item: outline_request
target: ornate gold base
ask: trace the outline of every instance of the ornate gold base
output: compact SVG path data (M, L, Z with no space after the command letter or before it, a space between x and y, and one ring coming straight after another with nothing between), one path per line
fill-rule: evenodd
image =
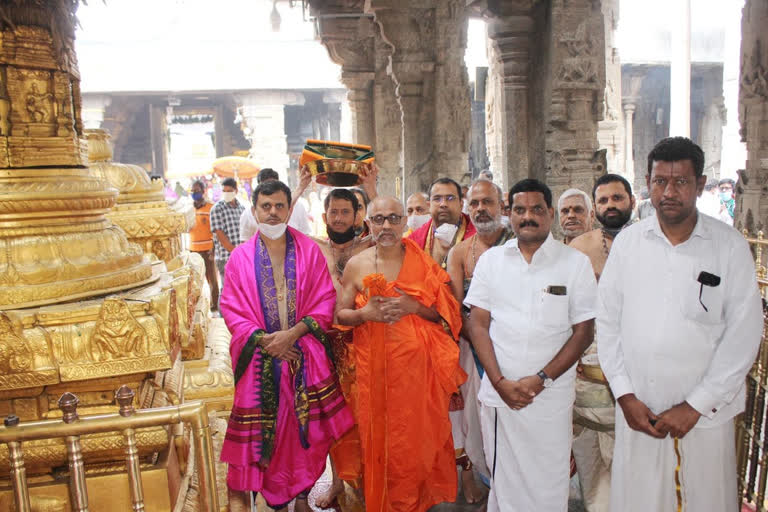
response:
M114 205L116 194L106 183L90 175L86 168L55 168L51 169L0 169L0 309L31 307L101 294L136 286L152 278L152 271L140 248L128 242L124 233L106 220L104 214Z

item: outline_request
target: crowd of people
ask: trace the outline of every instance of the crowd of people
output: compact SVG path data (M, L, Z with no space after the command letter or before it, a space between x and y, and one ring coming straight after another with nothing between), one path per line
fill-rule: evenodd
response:
M486 502L487 510L509 512L566 511L573 466L577 472L587 512L691 510L738 511L734 418L744 407L744 379L757 354L762 330L762 306L748 243L733 227L733 181L706 182L703 150L687 138L663 138L648 155L646 200L635 196L627 179L610 173L599 178L591 191L568 189L554 203L550 188L536 179L523 179L506 193L486 174L464 189L450 178L438 178L427 191L412 194L405 203L376 193L376 166L364 175L362 189L330 189L324 194L322 218L328 237L307 237L306 210L296 204L312 180L305 169L294 192L270 169L261 170L249 209L236 200L237 181L223 180L221 201L206 202L204 182L192 184L198 222L191 232L191 249L204 257L213 298L230 331L236 394L223 447L231 510L250 510L254 493L260 493L272 509L282 510L295 499L295 511L308 511L308 494L324 470L329 453L334 482L315 505L334 509L346 482L358 491L369 511L422 512L439 503L457 501L458 484L467 503ZM563 240L555 239L552 227L558 221ZM223 287L216 301L217 268Z

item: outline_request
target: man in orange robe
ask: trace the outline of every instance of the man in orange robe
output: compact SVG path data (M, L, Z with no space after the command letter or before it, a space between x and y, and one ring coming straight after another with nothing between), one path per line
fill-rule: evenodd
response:
M459 365L459 349L456 341L461 325L459 306L449 287L449 276L413 241L401 237L406 225L403 204L393 197L378 197L369 205L368 220L376 245L352 257L346 266L342 280L342 297L337 306L338 323L355 327L354 336L357 378L357 415L363 458L366 511L371 512L423 512L439 502L454 502L457 488L453 443L448 408L450 398L467 377Z

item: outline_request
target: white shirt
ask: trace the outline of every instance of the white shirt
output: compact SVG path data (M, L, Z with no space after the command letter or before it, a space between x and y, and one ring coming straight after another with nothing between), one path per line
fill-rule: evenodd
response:
M596 282L590 261L584 254L557 241L550 234L528 264L518 248L518 239L512 239L500 247L489 248L478 260L464 304L488 310L491 316L489 333L502 375L510 379L517 379L535 374L551 361L572 335L572 326L595 317ZM528 408L550 398L557 399L558 406L573 402L575 366L557 378L553 385L540 394ZM507 407L484 374L478 397L484 404L493 407ZM565 286L567 295L554 295L546 291L551 286Z
M703 415L696 427L722 424L744 409L744 379L756 357L762 330L762 307L756 280L754 262L747 242L736 230L709 216L700 214L690 239L674 247L663 233L656 217L646 219L624 229L614 241L599 284L597 331L599 361L616 398L632 392L656 414L685 401ZM697 280L702 271L721 277L719 286L702 286Z
M311 230L306 210L301 200L295 204L290 218L287 225L307 235L311 235ZM258 225L250 208L246 208L240 218L240 239L243 243L247 241L258 231Z

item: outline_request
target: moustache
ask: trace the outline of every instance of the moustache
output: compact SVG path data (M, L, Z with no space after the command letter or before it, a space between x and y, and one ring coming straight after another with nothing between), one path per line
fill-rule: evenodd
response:
M662 201L660 204L661 207L669 206L673 206L678 207L682 206L682 203L677 201L667 200L669 201Z
M492 218L488 213L482 212L477 214L476 214L473 220L476 221L488 221L492 220Z
M532 220L528 220L530 221L524 221L520 223L519 227L522 228L529 226L538 228L539 226L539 224Z
M608 208L605 213L606 215L610 213L622 214L622 212L616 208Z

